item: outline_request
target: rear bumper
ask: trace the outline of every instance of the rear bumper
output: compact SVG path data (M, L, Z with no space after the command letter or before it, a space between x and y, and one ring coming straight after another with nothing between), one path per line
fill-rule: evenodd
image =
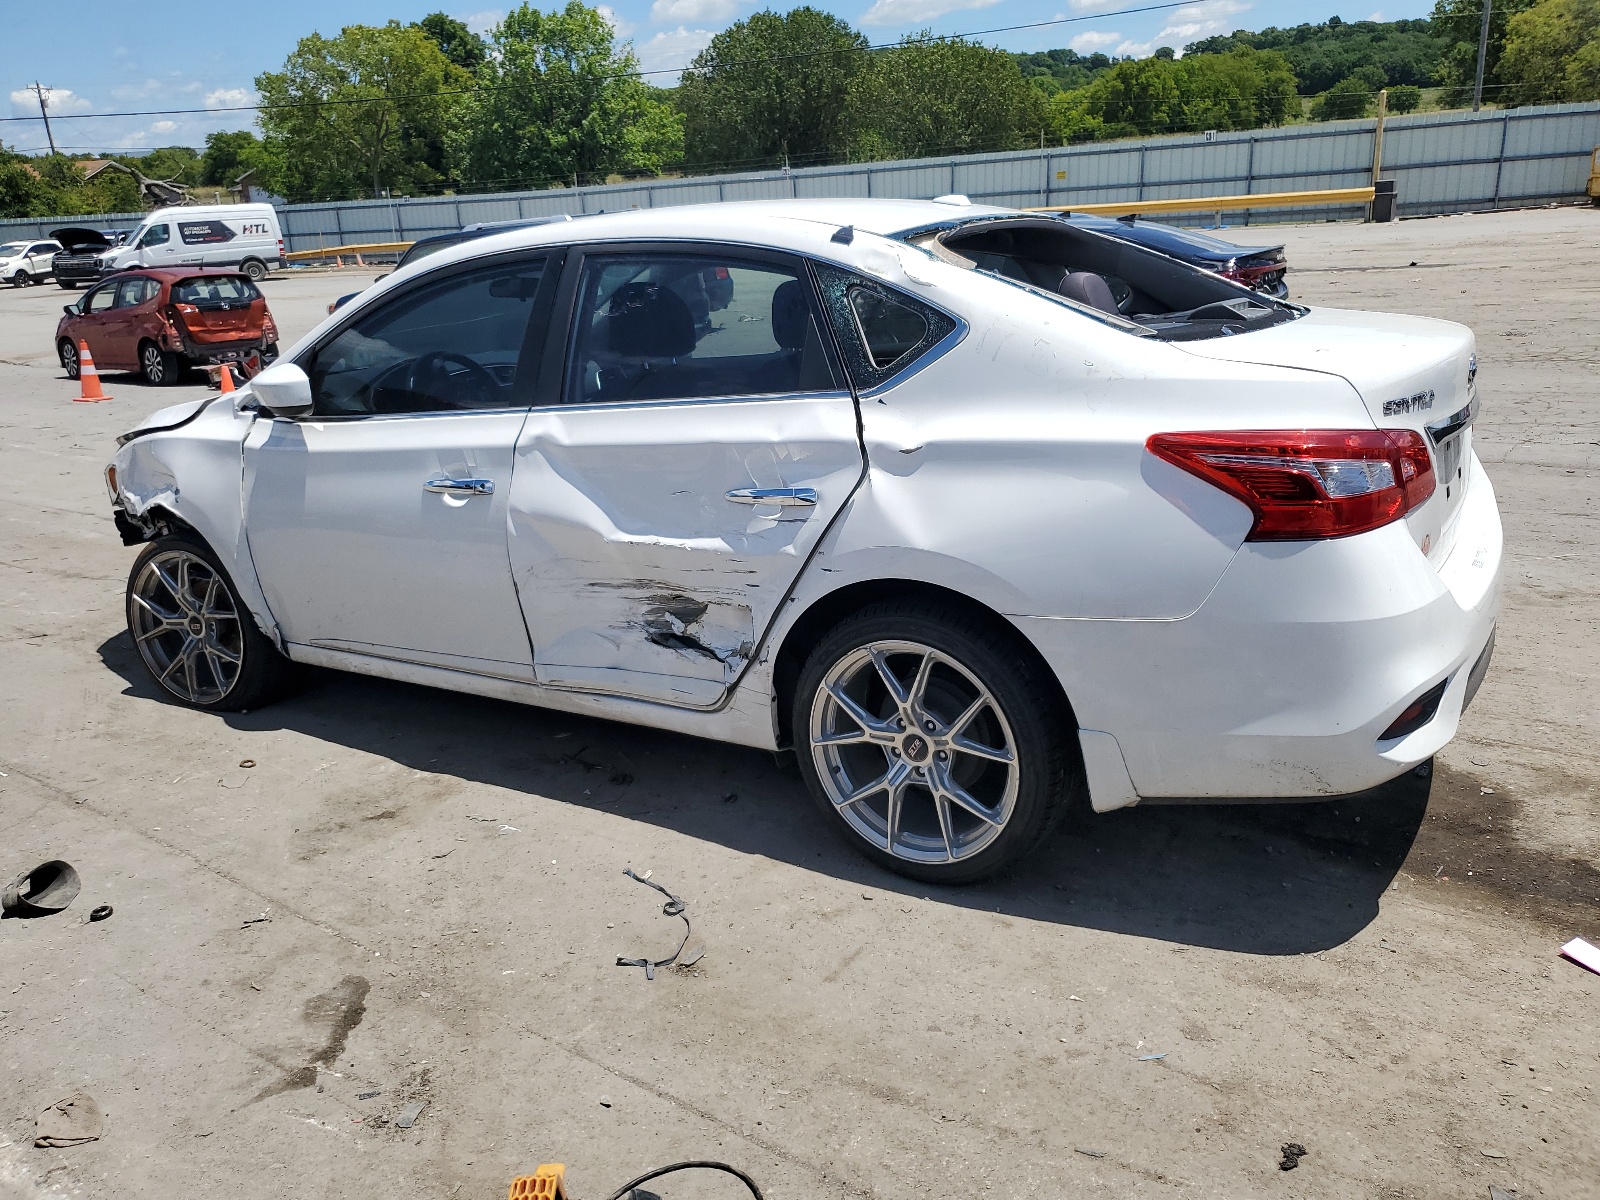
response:
M1359 536L1312 543L1248 543L1241 549L1206 602L1192 616L1172 621L1085 621L1016 617L1060 676L1083 730L1111 735L1121 753L1132 792L1140 798L1312 798L1342 795L1378 785L1429 758L1454 736L1464 707L1481 678L1500 603L1502 531L1492 486L1474 455L1454 552L1437 570L1424 559L1403 521ZM1402 738L1383 738L1406 707L1442 682L1445 689L1432 716Z
M263 352L269 344L264 334L253 338L223 342L199 343L188 337L182 337L182 352L186 358L197 364L214 364L242 361L254 353Z

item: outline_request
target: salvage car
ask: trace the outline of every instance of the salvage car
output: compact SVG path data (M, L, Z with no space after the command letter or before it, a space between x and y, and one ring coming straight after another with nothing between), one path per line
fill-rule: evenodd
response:
M14 287L24 287L49 278L53 272L52 259L62 249L58 243L48 240L29 239L0 245L0 278Z
M59 286L67 290L98 280L109 272L102 257L122 243L126 235L116 231L69 227L51 231L51 237L61 244L61 250L52 259L52 271Z
M1289 294L1286 277L1288 267L1283 245L1242 246L1199 231L1145 220L1132 213L1115 219L1079 213L1069 213L1062 218L1080 226L1096 230L1161 252L1185 262L1210 270L1252 289L1280 299L1287 299Z
M1293 306L1091 228L1013 210L906 200L798 200L622 212L469 240L395 273L326 320L238 393L159 412L126 434L105 475L116 524L137 553L126 590L129 634L158 691L203 710L253 709L283 691L297 664L313 664L762 747L790 749L828 821L876 862L916 878L957 884L993 873L1038 846L1065 811L1174 801L1330 797L1370 788L1424 763L1451 738L1488 665L1499 602L1502 531L1493 487L1472 449L1476 365L1471 331L1440 320ZM728 303L703 328L694 307L708 272L726 274Z
M245 273L211 269L159 268L118 273L65 308L55 336L59 359L69 378L79 378L79 341L86 342L98 369L138 371L149 385L175 384L189 367L276 358L278 333L264 296Z

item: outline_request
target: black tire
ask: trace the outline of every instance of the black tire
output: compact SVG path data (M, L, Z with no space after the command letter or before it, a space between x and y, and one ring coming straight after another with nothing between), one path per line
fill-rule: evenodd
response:
M29 272L24 269L20 269L13 274L9 281L13 287L22 288L30 285L32 281L32 277Z
M1019 651L1018 637L977 616L916 600L879 602L844 620L822 639L801 669L792 706L792 736L797 762L814 799L856 850L888 870L928 883L968 884L1009 868L1041 844L1068 809L1084 797L1082 764L1073 735L1074 722L1055 685L1031 655ZM875 645L912 645L931 651L924 713L941 732L910 741L902 724L902 746L862 745L845 748L813 744L814 727L822 739L847 730L827 726L845 711L830 700L823 683ZM857 784L856 772L842 760L847 753L858 755L868 781L882 765L885 780L904 763L924 762L915 775L932 780L938 770L969 800L981 794L985 772L1008 772L996 795L1013 797L1003 823L979 820L970 811L936 800L933 785L909 779L899 810L905 844L898 853L891 823L878 814L892 832L872 838L858 826L874 821L869 801L836 805L821 774L826 769L840 791ZM987 722L993 734L959 738L963 746L978 742L1008 750L1010 766L973 758L955 746L956 735ZM897 705L871 667L861 666L867 688L877 683L881 701L862 693L861 704L870 716L892 722ZM971 724L957 729L954 714L979 701L977 689L987 690L994 709L980 709ZM951 830L956 816L973 827L971 849L958 851ZM948 861L914 860L912 853L939 853L929 829L937 830ZM916 651L887 651L892 673L902 671L896 662L916 663ZM1003 813L1006 800L996 798L993 812ZM920 820L923 832L903 832ZM942 704L935 692L947 689Z
M146 340L139 345L139 357L140 373L145 383L151 386L168 386L177 382L181 373L181 363L177 355L160 347L155 342Z
M79 357L77 347L70 339L63 338L58 343L58 356L68 379L75 380L80 378Z
M64 290L76 290L78 284L74 281L57 279L57 283L60 288Z
M241 265L241 271L254 282L258 282L266 278L268 274L268 267L258 259L247 259Z
M225 569L205 543L189 533L159 537L142 548L131 569L125 595L127 625L144 669L162 692L187 706L213 711L239 711L257 708L282 696L296 680L296 668L257 627ZM161 577L151 564L173 576L176 564L184 567L191 586L175 590L158 583L152 590L150 576ZM196 665L188 680L182 660L192 641L200 647L192 656ZM209 611L203 603L212 578L217 585ZM151 630L154 624L172 625L174 620L185 628ZM187 602L168 603L179 591L187 591ZM232 665L224 655L238 659L232 679L225 677ZM213 613L229 610L233 616L213 619ZM196 619L204 629L190 638Z

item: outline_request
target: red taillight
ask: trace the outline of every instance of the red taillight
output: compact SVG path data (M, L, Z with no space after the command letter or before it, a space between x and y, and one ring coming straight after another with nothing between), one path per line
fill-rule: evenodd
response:
M718 281L725 281L730 278L728 268L720 266L713 268L713 276Z
M1408 430L1367 430L1363 431L1228 431L1153 434L1146 443L1149 452L1215 485L1248 505L1256 517L1246 540L1304 540L1347 536L1365 532L1392 522L1423 503L1434 491L1435 481L1427 445L1421 434Z
M196 306L184 303L178 303L174 305L174 311L181 316L186 316L197 315L199 310Z

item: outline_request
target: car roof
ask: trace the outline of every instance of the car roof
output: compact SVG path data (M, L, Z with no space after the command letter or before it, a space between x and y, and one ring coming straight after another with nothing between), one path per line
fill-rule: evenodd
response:
M122 278L132 276L146 276L172 282L198 277L245 277L242 271L219 268L193 267L151 267L120 271L107 278Z

